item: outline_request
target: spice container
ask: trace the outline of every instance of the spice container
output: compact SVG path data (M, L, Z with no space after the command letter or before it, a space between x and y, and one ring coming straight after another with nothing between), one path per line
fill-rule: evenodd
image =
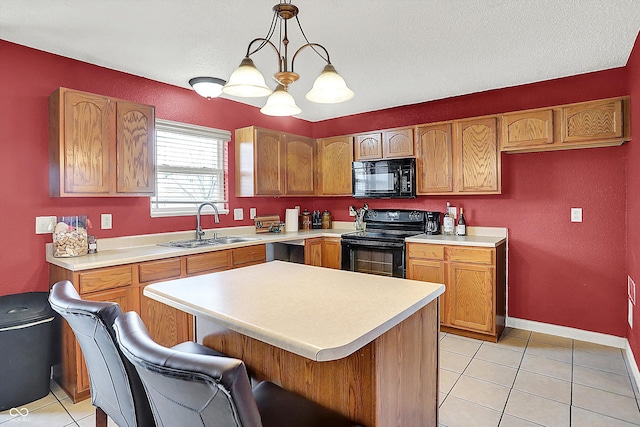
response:
M311 212L305 209L306 210L302 212L301 217L301 221L302 225L301 229L304 230L311 230L312 226L312 219Z
M325 210L322 214L322 229L331 229L332 227L332 217L329 211Z
M57 218L57 222L53 234L53 257L73 257L86 255L88 250L87 221L87 216L65 216Z

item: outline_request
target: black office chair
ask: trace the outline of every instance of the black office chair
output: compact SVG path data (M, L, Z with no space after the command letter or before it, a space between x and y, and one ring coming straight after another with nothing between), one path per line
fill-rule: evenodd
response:
M51 305L70 325L82 350L89 374L92 403L96 408L96 427L107 427L107 415L120 427L139 427L156 426L153 417L145 391L136 370L126 358L122 356L115 341L115 336L112 326L114 321L121 313L120 305L113 302L94 302L81 299L71 282L65 280L57 283L52 287L49 299ZM174 347L178 350L211 355L222 355L213 350L192 342L187 342Z
M135 312L127 312L118 317L114 324L117 341L122 352L136 368L145 387L157 425L163 427L188 426L219 427L356 427L359 425L339 414L266 381L261 383L252 390L244 363L238 359L188 354L174 351L153 342L140 318Z

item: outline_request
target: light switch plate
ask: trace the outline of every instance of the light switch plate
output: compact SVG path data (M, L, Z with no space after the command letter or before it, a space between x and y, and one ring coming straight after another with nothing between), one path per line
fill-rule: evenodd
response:
M238 221L243 220L243 208L235 208L234 211L234 220Z
M628 276L628 297L631 302L635 305L636 303L636 288L635 283L631 277L632 276Z
M112 214L101 214L101 229L112 229Z
M256 208L250 208L250 219L254 219L256 217L257 213L257 212Z
M571 208L571 222L582 222L582 208Z
M36 225L35 234L42 234L53 233L54 228L56 224L57 218L56 216L44 216L40 217L36 217Z
M630 299L628 301L628 321L630 328L633 328L633 310L634 306Z

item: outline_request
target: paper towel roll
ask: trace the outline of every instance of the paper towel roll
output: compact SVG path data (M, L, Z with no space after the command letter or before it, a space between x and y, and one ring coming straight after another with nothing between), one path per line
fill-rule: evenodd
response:
M298 231L298 209L286 209L285 227L285 231L288 232L294 232Z

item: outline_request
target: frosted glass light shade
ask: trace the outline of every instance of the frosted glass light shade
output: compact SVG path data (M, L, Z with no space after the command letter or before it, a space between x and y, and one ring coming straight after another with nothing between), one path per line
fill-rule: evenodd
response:
M230 95L241 97L261 97L270 95L272 91L266 84L263 76L255 66L253 62L249 57L245 57L238 68L232 73L227 83L222 89L223 93Z
M189 83L198 94L199 95L208 99L219 97L222 91L222 88L226 82L222 79L210 77L197 77L189 80Z
M348 88L343 78L339 75L331 64L327 64L320 75L315 81L311 90L306 95L306 99L312 102L319 103L338 103L346 101L354 97L354 92Z
M273 116L292 116L300 113L301 109L296 104L294 99L285 89L281 84L276 89L269 97L264 107L259 111L263 114Z

